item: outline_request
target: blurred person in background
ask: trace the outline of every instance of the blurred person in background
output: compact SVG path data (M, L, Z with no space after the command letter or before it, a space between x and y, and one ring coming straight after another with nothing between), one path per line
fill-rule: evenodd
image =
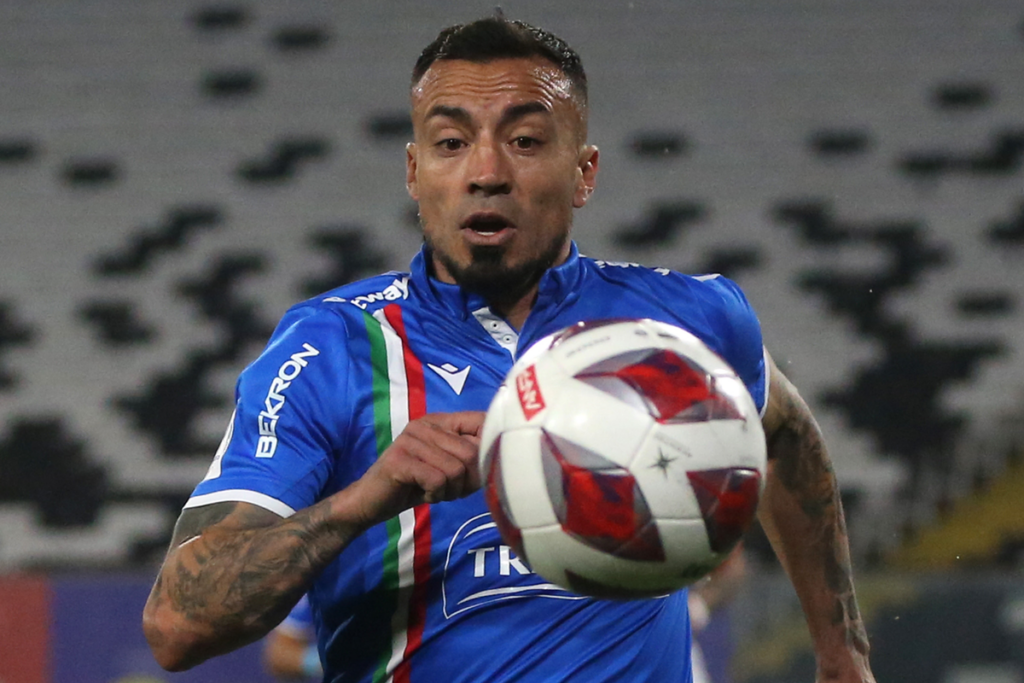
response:
M693 683L724 683L715 679L711 674L699 640L699 635L709 624L714 613L721 609L736 596L747 576L748 566L742 542L733 549L727 559L702 580L690 587L688 595L688 606L694 637L692 643Z
M268 672L276 678L284 681L307 680L322 680L323 673L316 641L315 625L308 596L303 596L284 621L268 634L263 645L263 661Z

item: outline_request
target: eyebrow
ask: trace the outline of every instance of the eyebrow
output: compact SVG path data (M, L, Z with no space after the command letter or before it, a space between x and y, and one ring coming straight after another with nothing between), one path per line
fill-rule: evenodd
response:
M506 125L514 121L534 113L551 114L549 108L539 101L534 101L510 106L503 113L499 125ZM427 115L426 120L436 117L448 117L460 123L469 125L472 121L472 117L467 110L461 107L438 104L431 108Z

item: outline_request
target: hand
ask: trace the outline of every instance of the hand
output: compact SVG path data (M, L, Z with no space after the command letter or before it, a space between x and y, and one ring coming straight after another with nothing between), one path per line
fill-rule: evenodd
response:
M357 498L361 516L367 526L377 524L421 503L433 503L461 498L477 490L481 485L478 467L478 451L485 412L432 413L410 422L392 444L350 489Z

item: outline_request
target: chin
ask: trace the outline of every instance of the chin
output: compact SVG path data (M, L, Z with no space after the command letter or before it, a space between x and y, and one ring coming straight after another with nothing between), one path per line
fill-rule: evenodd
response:
M479 293L489 300L503 300L509 297L514 297L528 290L537 283L545 271L557 263L565 248L565 235L553 239L536 253L524 254L514 254L510 244L492 245L466 245L450 251L442 248L433 240L425 236L425 241L433 256L447 271L455 282L465 289Z
M478 248L473 249L466 265L458 269L459 273L452 273L457 281L464 279L475 281L490 279L505 279L516 271L514 264L510 264L506 250L498 248Z

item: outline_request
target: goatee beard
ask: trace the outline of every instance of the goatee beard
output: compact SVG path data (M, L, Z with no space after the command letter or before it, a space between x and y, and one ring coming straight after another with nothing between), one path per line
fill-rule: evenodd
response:
M565 244L565 236L559 236L551 241L537 257L519 264L510 266L505 263L506 248L502 247L482 246L472 246L470 250L470 264L463 266L455 262L450 255L436 249L430 238L424 238L428 250L445 268L459 286L466 290L481 295L491 306L502 307L514 305L537 284L545 272L553 266L561 255Z

